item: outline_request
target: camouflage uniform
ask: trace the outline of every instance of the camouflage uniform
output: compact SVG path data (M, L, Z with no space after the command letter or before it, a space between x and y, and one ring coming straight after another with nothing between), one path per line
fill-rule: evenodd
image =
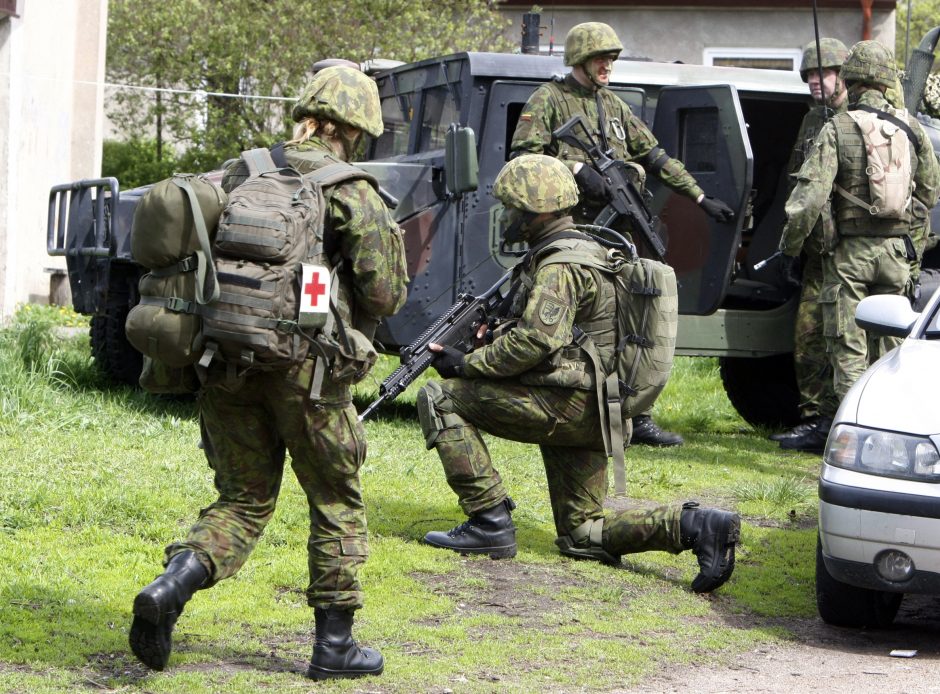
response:
M821 306L818 299L822 284L823 225L832 226L831 213L828 203L803 245L800 301L798 306L794 334L794 364L801 401L799 406L802 421L807 421L817 416L822 399L832 398L832 368L826 350ZM810 152L817 136L827 121L828 114L846 112L848 104L842 89L838 89L844 96L838 106L814 105L804 116L787 166L790 192L796 184L796 175ZM820 43L823 50L822 68L836 69L840 67L847 52L844 45L835 39L823 38ZM805 45L800 73L806 82L809 70L818 70L820 62L817 58L817 47L815 41Z
M565 538L588 521L604 518L602 548L613 556L655 549L677 553L685 549L679 539L680 505L662 506L652 510L635 509L607 514L603 508L607 486L607 461L593 380L579 378L592 372L583 351L572 345L574 325L605 325L612 334L614 315L608 300L613 290L597 271L575 264L550 264L536 271L531 288L517 293L510 317L520 317L517 327L466 356L462 377L431 383L424 387L442 426L427 443L438 451L448 481L467 516L497 505L508 497L498 471L494 468L480 430L503 438L538 444L543 458L557 535ZM530 232L530 245L574 227L572 217L563 217ZM534 383L567 382L578 386L532 385ZM569 363L557 364L560 357Z
M511 142L513 156L524 152L545 154L561 159L572 171L576 163L588 161L584 151L553 139L552 132L574 116L582 114L596 142L601 135L595 90L599 92L605 116L605 131L614 158L636 163L670 187L696 201L704 193L679 160L667 156L650 130L613 91L603 88L597 90L583 86L569 73L563 78L541 85L529 99L522 111ZM576 212L575 219L579 222L592 222L600 206L584 203Z
M447 478L469 520L449 532L430 531L424 540L433 546L469 553L485 553L496 559L516 555L515 530L509 512L514 508L482 437L484 431L507 439L539 444L546 474L560 552L569 556L618 563L622 554L652 550L676 553L692 548L702 569L691 586L697 592L707 592L723 584L732 573L740 520L734 513L698 508L695 502L613 512L603 510L607 487L607 455L593 363L584 346L588 346L602 376L614 367L616 343L616 290L613 279L600 270L614 251L581 234L572 234L573 217L564 215L577 200L578 192L572 173L556 159L543 155L524 155L508 163L494 182L494 194L518 222L531 251L515 270L507 316L510 328L468 355L443 348L433 363L445 382L430 381L418 394L419 416L428 447L437 449ZM564 257L551 257L556 248ZM629 432L630 421L621 424Z
M212 583L234 575L247 558L272 515L280 487L287 448L291 453L291 464L310 505L309 571L308 602L313 607L333 606L356 609L362 606L362 593L356 575L367 555L366 520L358 474L366 453L365 435L352 402L349 382L325 379L321 401L314 403L309 398L314 359L309 359L292 368L248 373L237 392L230 392L223 386L207 387L198 395L205 454L214 473L219 499L203 511L184 541L168 546L166 559L188 549L208 559ZM405 301L407 279L402 239L383 202L369 183L357 179L326 191L328 202L325 233L328 255L339 252L345 265L354 292L341 301L375 318L395 313ZM323 141L313 138L302 145L285 147L288 163L304 173L335 160ZM240 172L235 165L226 177L225 185L230 189L239 183ZM218 380L225 380L221 364Z
M910 265L904 237L909 235L913 219L921 218L935 204L940 186L940 169L926 135L916 119L891 109L881 91L870 87L858 96L858 104L902 115L923 144L919 155L911 145L912 169L915 187L910 215L903 219L875 218L840 195L832 194L838 241L832 254L824 257L822 290L820 295L827 346L834 371L834 393L821 403L821 414L828 418L834 416L839 401L870 363L866 333L854 323L855 307L862 298L871 294L903 294L910 279ZM864 140L854 121L846 114L839 114L824 126L811 153L797 175L797 184L786 205L788 219L779 247L789 256L797 255L829 198L835 183L863 200L870 200ZM854 46L843 68L844 79L850 80L848 69L853 53L867 50L869 41ZM892 86L893 75L883 86Z

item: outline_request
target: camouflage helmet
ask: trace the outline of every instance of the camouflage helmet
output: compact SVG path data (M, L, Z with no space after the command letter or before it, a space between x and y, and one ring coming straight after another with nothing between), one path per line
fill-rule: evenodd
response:
M897 71L891 51L882 44L872 39L859 42L852 46L844 62L840 73L843 80L847 82L853 81L879 85L888 88L895 87L897 79Z
M624 48L615 32L609 25L599 22L588 22L576 25L568 33L565 40L564 65L569 66L578 65L595 56L610 53L620 53Z
M807 81L809 71L824 68L830 68L834 69L841 68L848 52L846 46L838 39L825 37L820 39L820 46L822 54L822 61L820 62L817 55L817 45L815 41L810 42L804 47L799 71L803 81Z
M380 136L384 129L378 92L375 82L360 71L346 66L332 66L320 70L308 84L294 106L291 114L294 121L299 122L308 117L318 117L353 126L362 130L375 137Z
M506 164L496 177L493 187L493 195L507 207L514 208L536 213L549 213L567 210L577 204L579 196L574 176L563 162L550 156L539 154L527 154L515 158Z

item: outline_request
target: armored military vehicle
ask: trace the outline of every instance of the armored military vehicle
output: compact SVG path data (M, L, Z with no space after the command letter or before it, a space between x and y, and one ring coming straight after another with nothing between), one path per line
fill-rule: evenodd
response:
M787 159L809 102L808 89L796 73L624 60L616 61L610 87L651 127L666 151L683 161L708 194L730 203L737 215L734 224L716 224L694 203L651 180L651 209L667 226L667 262L675 268L679 284L680 321L677 354L720 357L722 380L732 403L749 423L764 425L795 422L798 398L792 366L793 326L797 297L774 262L757 271L754 265L775 251L784 219ZM463 292L478 293L491 285L516 259L500 245L499 203L492 195L492 181L507 159L514 127L527 98L539 85L566 71L560 56L460 53L392 68L376 75L386 132L369 143L363 167L374 173L398 203L393 212L404 231L411 284L406 307L381 326L376 339L391 353L410 342ZM118 380L136 383L142 361L123 336L124 318L138 300L137 281L143 271L130 254L129 233L134 207L146 187L123 192L114 178L80 181L55 187L50 198L48 237L49 254L66 256L75 310L92 316L91 350L100 366ZM940 130L931 129L935 149L940 149ZM928 256L927 266L940 266L940 258ZM940 213L934 209L934 228L940 228Z

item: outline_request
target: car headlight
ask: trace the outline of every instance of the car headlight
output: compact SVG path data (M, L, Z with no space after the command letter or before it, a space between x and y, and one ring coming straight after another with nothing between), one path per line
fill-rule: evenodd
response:
M829 436L825 453L825 461L831 465L870 474L931 482L940 482L940 454L931 440L924 437L914 436L844 424L837 424Z

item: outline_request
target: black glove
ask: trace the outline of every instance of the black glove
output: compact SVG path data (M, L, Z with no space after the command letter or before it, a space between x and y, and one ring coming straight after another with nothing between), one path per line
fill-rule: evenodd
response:
M465 358L465 354L456 348L448 346L444 346L442 351L437 352L431 364L436 370L440 376L446 379L461 376L463 372Z
M704 196L699 204L708 215L720 223L727 223L733 221L735 217L734 211L729 206L719 199L708 196Z
M590 166L585 164L580 167L578 172L574 177L580 191L587 197L597 200L605 200L609 197L607 183L603 176Z
M783 280L786 286L796 289L800 288L802 284L801 280L802 268L801 259L797 256L782 255L780 261L780 267Z

